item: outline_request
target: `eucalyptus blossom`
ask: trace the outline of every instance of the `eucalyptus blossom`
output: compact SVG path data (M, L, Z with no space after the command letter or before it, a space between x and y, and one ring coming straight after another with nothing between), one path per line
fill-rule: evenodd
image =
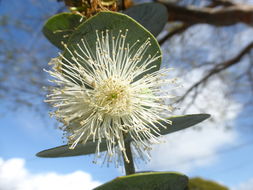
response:
M129 38L128 33L133 32L127 30L123 31L119 30L117 35L108 29L104 31L96 31L96 41L92 42L85 39L85 37L72 47L65 46L65 53L60 54L49 63L54 65L53 70L47 71L54 79L50 81L54 83L46 100L55 108L52 114L64 125L60 128L64 131L71 149L74 149L78 143L85 143L91 140L97 142L96 153L96 157L100 157L100 148L101 142L105 141L107 146L106 160L111 162L114 157L118 158L123 154L125 161L129 162L126 153L125 144L126 140L132 141L133 148L140 158L149 157L148 151L152 145L161 142L159 138L160 134L157 124L164 127L170 122L165 118L172 109L167 103L167 99L174 97L168 91L167 85L175 82L175 79L169 79L167 76L171 69L154 69L156 67L155 61L162 58L159 53L152 55L147 54L147 51L152 45L149 38L143 43L138 40L133 43L129 43ZM95 46L95 51L91 49L91 45Z

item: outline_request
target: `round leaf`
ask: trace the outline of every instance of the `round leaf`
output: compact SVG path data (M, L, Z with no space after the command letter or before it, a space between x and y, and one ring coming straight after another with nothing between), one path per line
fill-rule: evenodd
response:
M143 3L145 4L140 4L136 6L134 6L124 11L124 13L131 17L137 21L147 29L155 36L157 36L163 29L168 20L168 14L167 10L165 6L159 3Z
M81 51L77 45L81 39L84 39L93 55L96 55L96 44L97 36L96 31L100 32L108 30L110 34L116 37L122 32L123 35L127 31L126 41L130 46L130 47L138 41L140 45L146 42L147 39L150 39L151 45L147 50L143 56L143 61L149 56L155 56L153 55L161 56L161 51L159 45L157 41L151 33L138 23L130 17L125 14L107 11L102 11L97 14L89 19L78 27L77 29L70 37L67 45L71 51L78 51L76 52L82 55ZM157 66L140 76L141 77L146 74L159 70L161 63L161 57L154 62L149 66ZM65 51L64 56L70 60L71 60L72 56L68 51Z

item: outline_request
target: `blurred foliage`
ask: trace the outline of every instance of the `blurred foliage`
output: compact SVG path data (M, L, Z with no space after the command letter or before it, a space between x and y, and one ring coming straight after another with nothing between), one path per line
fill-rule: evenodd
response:
M184 190L187 185L188 181L188 177L182 174L174 172L148 172L144 173L139 173L125 176L117 177L117 178L102 185L94 189L95 190Z
M188 189L189 190L229 190L228 188L217 183L213 181L202 179L204 178L197 177L196 178L192 178L189 180Z

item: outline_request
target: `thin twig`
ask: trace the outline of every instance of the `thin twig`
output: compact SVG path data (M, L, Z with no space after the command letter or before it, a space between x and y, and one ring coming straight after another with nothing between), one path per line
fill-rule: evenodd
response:
M212 8L219 6L222 6L227 7L237 5L235 3L229 0L210 0L213 2L207 7Z
M184 94L184 95L180 97L181 98L176 101L178 102L183 101L189 93L193 91L193 90L197 88L202 84L206 83L209 79L211 77L216 74L217 74L222 71L238 63L242 58L245 55L253 48L253 42L252 42L246 46L240 53L233 58L227 61L218 64L217 63L215 67L201 79L189 88Z

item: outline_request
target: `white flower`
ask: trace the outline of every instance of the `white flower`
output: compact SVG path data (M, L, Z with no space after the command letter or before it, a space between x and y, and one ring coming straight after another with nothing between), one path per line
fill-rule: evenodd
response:
M55 66L52 71L47 71L56 79L51 81L56 84L52 89L46 101L52 104L56 109L52 114L65 125L61 128L65 131L69 143L73 149L79 143L85 143L89 140L97 141L96 157L100 154L99 149L101 141L105 139L107 146L107 158L110 162L113 155L120 156L122 152L127 163L128 159L126 155L124 139L127 137L132 139L135 151L142 157L150 147L150 144L159 143L159 130L155 123L170 123L165 119L165 115L172 107L165 104L165 100L172 97L166 92L167 88L162 88L162 86L173 83L174 79L167 79L168 68L147 74L148 71L152 70L155 66L154 62L161 58L160 56L147 54L147 51L152 45L149 38L142 45L138 40L133 44L129 44L127 38L128 29L124 33L120 30L117 36L113 36L109 30L96 32L98 41L94 42L96 52L92 52L88 43L85 39L81 39L80 43L73 48L66 47L69 56L60 54L58 58L53 59L52 62Z

